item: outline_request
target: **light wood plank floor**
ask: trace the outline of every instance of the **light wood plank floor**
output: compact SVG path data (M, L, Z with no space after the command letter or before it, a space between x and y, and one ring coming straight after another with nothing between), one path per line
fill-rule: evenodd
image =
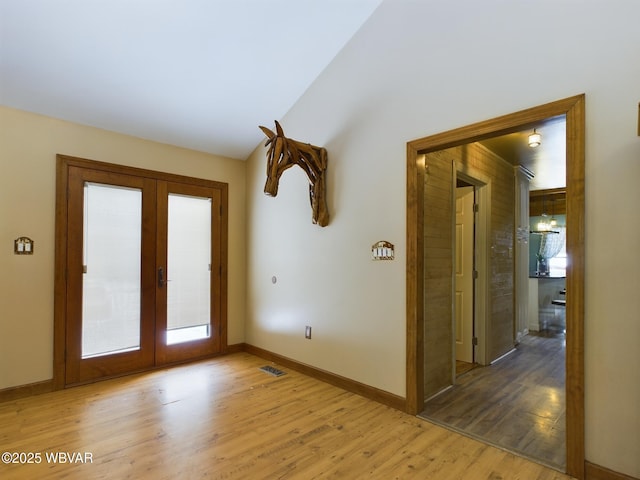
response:
M564 471L566 463L565 344L564 335L549 334L533 334L525 336L515 352L489 367L479 367L459 377L457 385L429 401L420 416L463 432L488 442L512 450Z
M245 352L185 366L112 380L0 404L0 444L3 452L41 452L42 463L28 465L0 464L0 479L197 479L303 479L326 478L349 479L510 479L545 480L570 478L550 469L285 368L286 376L274 377L259 370L267 362ZM46 462L46 452L89 452L94 463L80 464L55 464Z

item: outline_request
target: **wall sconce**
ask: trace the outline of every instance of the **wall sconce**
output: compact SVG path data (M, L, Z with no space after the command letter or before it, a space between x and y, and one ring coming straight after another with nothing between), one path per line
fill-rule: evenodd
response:
M541 134L536 132L536 129L534 129L533 133L529 135L528 140L528 145L533 148L538 147L541 143Z

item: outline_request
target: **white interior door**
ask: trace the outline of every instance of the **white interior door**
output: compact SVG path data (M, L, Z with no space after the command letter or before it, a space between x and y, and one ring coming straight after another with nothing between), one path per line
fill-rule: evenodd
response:
M456 188L456 214L455 237L455 313L456 360L473 363L473 311L474 307L473 298L473 271L474 249L474 186Z

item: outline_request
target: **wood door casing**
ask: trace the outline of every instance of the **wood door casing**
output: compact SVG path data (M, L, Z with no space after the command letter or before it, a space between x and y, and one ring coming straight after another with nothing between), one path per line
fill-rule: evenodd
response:
M222 353L227 350L227 263L228 241L228 184L205 179L201 179L112 164L57 154L56 197L56 230L54 314L54 390L68 386L155 368L163 364L186 361ZM82 281L68 272L82 268L81 255L77 256L74 252L82 252L82 237L73 232L82 231L82 201L69 202L71 195L77 196L86 175L94 182L117 185L123 182L135 188L144 187L149 195L143 195L143 207L142 235L145 239L153 237L153 248L148 242L142 252L142 263L150 266L143 269L141 284L143 299L144 320L148 333L140 336L144 346L154 345L144 350L144 361L140 362L125 355L107 367L86 363L87 367L73 366L67 361L68 353L79 357L81 334L77 328L69 328L68 318L76 326L80 315L76 300L82 296ZM156 291L157 285L156 270L158 218L156 209L157 197L157 186L164 184L190 185L189 188L206 189L216 200L215 230L216 248L212 260L217 266L214 282L215 293L211 297L216 306L212 310L216 336L215 348L193 349L185 355L165 357L160 363L156 357ZM155 327L150 328L151 321Z
M585 478L584 406L584 278L585 262L584 239L585 167L585 94L575 96L411 141L407 143L407 183L406 206L407 210L406 319L406 411L415 415L421 411L424 401L424 365L422 361L424 354L424 285L425 263L423 258L424 242L424 180L426 176L423 153L432 152L526 129L542 120L560 115L566 115L567 229L567 254L571 262L567 272L567 300L566 311L567 321L566 370L567 442L567 473L579 479Z

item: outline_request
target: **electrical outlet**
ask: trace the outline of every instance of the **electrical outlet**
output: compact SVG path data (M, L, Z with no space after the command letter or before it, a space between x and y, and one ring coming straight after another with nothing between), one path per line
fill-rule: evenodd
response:
M305 329L305 338L307 339L311 339L312 326L306 326Z

